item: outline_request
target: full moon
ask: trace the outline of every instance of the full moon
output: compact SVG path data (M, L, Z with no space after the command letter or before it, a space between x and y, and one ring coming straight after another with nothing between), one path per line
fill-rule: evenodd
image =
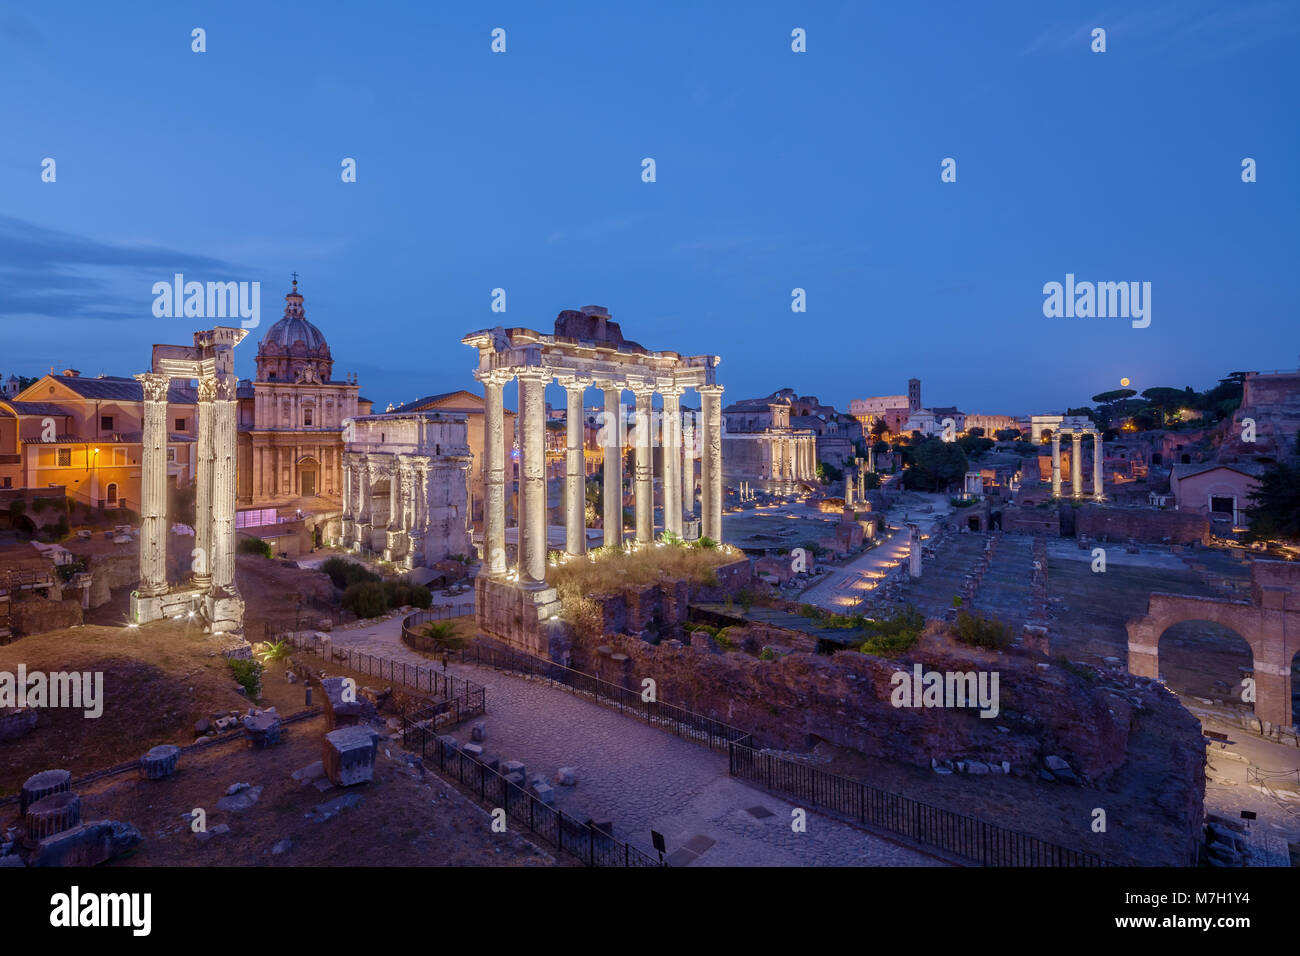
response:
M1126 377L1121 379L1120 383L1122 387L1126 387L1130 384L1130 380Z

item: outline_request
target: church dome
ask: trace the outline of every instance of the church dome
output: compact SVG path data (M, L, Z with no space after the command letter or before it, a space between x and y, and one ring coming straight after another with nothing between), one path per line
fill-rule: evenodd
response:
M260 342L257 355L258 380L295 382L305 378L309 381L329 381L333 363L327 342L319 329L305 318L302 296L295 276L291 292L285 296L286 303L284 316L269 328Z

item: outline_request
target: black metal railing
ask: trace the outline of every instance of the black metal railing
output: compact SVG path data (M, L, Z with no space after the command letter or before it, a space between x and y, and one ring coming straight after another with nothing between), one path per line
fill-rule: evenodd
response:
M508 818L551 845L590 866L657 867L667 865L636 847L617 839L591 821L581 822L548 804L480 760L441 740L428 723L427 715L438 703L431 701L411 701L403 710L403 747L431 764L443 778L458 784L461 790L487 808L504 810Z
M886 830L985 866L1064 866L1079 867L1115 865L1095 854L1064 847L1033 836L930 805L788 759L759 751L743 740L729 747L730 774L762 785L768 790L785 793L807 804L822 807L856 820L860 824Z
M646 692L629 689L591 674L564 666L544 658L511 649L496 649L475 644L464 648L444 652L452 660L543 679L575 694L581 694L601 705L616 709L622 714L636 717L678 736L698 742L718 751L725 751L731 742L748 737L748 733L717 720L665 702ZM420 643L429 641L418 630L431 619L428 611L408 616L403 623L402 642L420 650Z
M472 717L483 715L486 711L486 688L472 681L440 672L435 667L425 667L343 647L326 645L313 635L286 632L278 635L296 648L311 651L331 663L335 663L357 673L365 674L429 696L432 711L424 717L435 727L444 728L454 726Z

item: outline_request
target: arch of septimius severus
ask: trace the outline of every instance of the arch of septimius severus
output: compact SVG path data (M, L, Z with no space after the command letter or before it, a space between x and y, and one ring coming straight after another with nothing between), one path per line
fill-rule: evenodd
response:
M233 350L248 333L244 328L217 327L193 334L193 346L153 345L151 371L134 376L142 383L144 408L141 462L141 518L138 589L131 596L130 619L137 624L168 617L186 616L193 611L212 632L241 632L244 606L235 584L236 379L233 366ZM169 586L166 573L168 521L167 498L168 387L172 378L198 381L196 492L192 583L182 587Z
M1060 498L1062 484L1060 439L1063 432L1070 433L1072 441L1070 462L1071 470L1071 497L1077 499L1084 496L1081 450L1083 435L1092 435L1094 445L1093 480L1092 500L1100 502L1104 500L1103 476L1104 460L1102 434L1092 427L1076 427L1065 425L1052 433L1052 454L1051 489L1053 498Z
M606 545L623 544L622 463L618 424L623 390L632 391L636 405L634 480L635 543L648 546L654 539L654 499L652 465L652 399L658 393L663 401L662 504L665 530L681 534L685 512L693 513L693 441L683 441L679 399L692 387L701 395L701 535L721 542L722 498L721 387L716 381L717 355L684 356L670 351L653 352L623 339L620 328L601 307L589 306L580 311L566 310L557 317L553 336L524 328L478 330L461 340L480 352L475 375L485 390L485 456L484 571L476 579L476 613L480 628L545 655L546 631L535 624L555 618L560 606L555 591L546 585L547 517L545 454L545 387L554 381L566 389L566 465L563 498L566 554L576 556L586 552L583 396L588 386L604 392L604 534ZM513 572L507 568L505 540L505 461L502 388L512 379L519 379L520 492L518 566Z

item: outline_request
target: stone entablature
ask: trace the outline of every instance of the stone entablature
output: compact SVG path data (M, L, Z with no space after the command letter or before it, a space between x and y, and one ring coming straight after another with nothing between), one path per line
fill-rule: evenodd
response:
M342 544L354 549L382 551L384 559L401 563L405 568L428 567L449 556L471 554L468 483L472 457L469 450L467 415L435 412L410 412L353 417L344 423Z

